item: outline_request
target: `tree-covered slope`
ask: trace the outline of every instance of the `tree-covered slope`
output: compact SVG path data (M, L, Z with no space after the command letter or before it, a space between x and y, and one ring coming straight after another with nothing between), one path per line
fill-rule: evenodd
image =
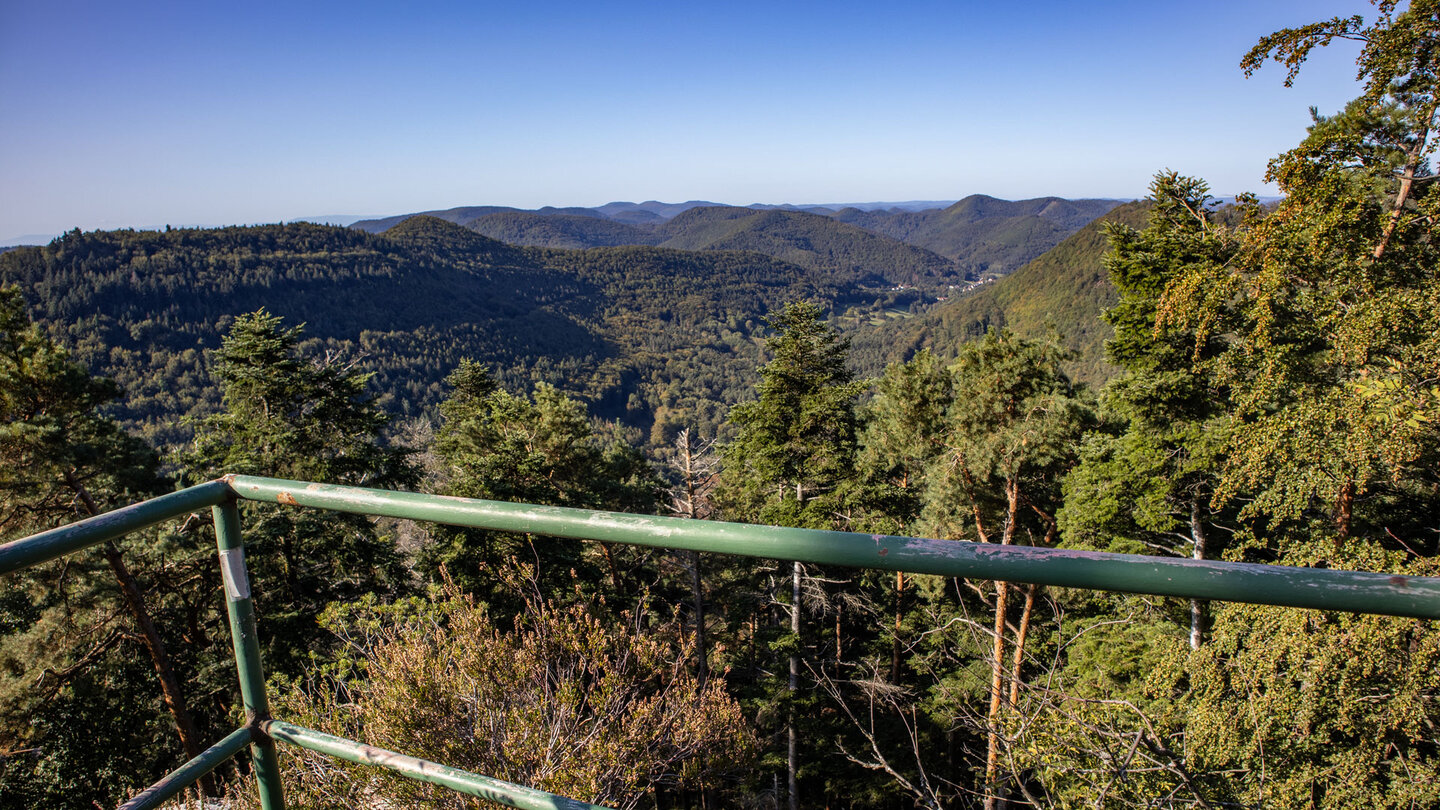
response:
M1053 197L1016 201L1006 201L983 195L972 195L946 208L921 211L888 210L864 211L850 207L837 213L836 219L925 248L955 261L972 274L987 273L1001 275L1011 272L1055 246L1067 236L1119 204L1112 200L1069 200Z
M840 281L863 283L874 286L915 285L938 287L963 280L953 263L926 250L823 216L778 208L760 209L723 206L692 207L657 225L631 225L595 216L561 215L519 211L495 212L461 223L479 233L515 245L576 249L630 245L656 245L686 251L738 250L755 252L812 269L834 274Z
M382 218L363 220L353 223L348 227L368 233L377 234L386 231L413 217L422 216L432 217L456 224L461 224L489 214L504 212L520 211L520 209L504 206L464 206L447 209L397 215Z
M933 309L918 317L862 330L855 338L855 358L865 373L877 373L887 363L905 359L925 346L945 357L953 356L962 343L982 337L989 327L1007 327L1019 335L1036 339L1054 327L1066 346L1079 354L1066 368L1076 379L1098 385L1116 373L1104 358L1104 341L1111 336L1111 328L1100 319L1101 313L1118 299L1102 263L1109 246L1104 233L1104 222L1115 220L1138 228L1146 225L1147 209L1145 203L1127 203L1087 225L1038 258L1007 277L981 285L972 292Z
M308 352L375 371L375 386L387 407L401 415L427 409L442 395L442 379L466 357L485 363L505 383L521 389L543 379L590 399L601 413L649 430L657 406L666 405L678 422L701 412L712 429L728 403L751 383L759 352L751 335L768 311L798 297L833 301L847 294L829 275L755 254L724 252L691 253L647 247L568 251L512 247L436 218L414 216L382 234L308 224L162 232L72 232L45 247L20 249L0 256L0 283L19 283L34 315L96 372L113 377L128 390L123 420L146 427L154 439L167 443L183 439L180 416L208 411L216 401L205 354L237 315L263 308L305 328Z
M629 245L652 245L660 241L651 229L599 217L570 214L553 215L524 211L503 211L489 214L461 223L472 230L485 236L515 245L572 249Z
M749 208L712 207L688 209L656 229L660 246L689 250L750 250L803 266L833 273L843 280L875 284L940 285L964 280L951 262L929 251L821 215L776 209L757 211Z

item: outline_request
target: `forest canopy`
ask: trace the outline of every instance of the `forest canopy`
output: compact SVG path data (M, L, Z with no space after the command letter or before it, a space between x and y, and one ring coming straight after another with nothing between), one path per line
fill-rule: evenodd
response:
M1247 74L1284 66L1287 82L1335 41L1359 42L1360 98L1315 118L1303 140L1268 164L1282 201L1219 204L1203 179L1159 170L1143 204L1124 207L1011 277L941 306L822 267L749 252L617 246L579 250L509 245L435 217L413 217L380 234L307 225L197 231L78 233L0 259L0 540L13 539L228 471L562 506L977 542L1440 577L1440 199L1432 163L1440 95L1440 0L1377 1L1370 17L1337 18L1266 35L1241 62ZM1426 620L1109 593L664 550L304 512L277 503L242 506L266 666L277 705L310 725L619 807L692 808L1400 808L1440 807L1440 633ZM115 805L236 726L242 716L208 516L198 515L13 575L0 596L0 809ZM425 807L453 799L409 783L291 751L280 762L299 805ZM883 341L850 341L870 316L915 305L914 333L892 357ZM1005 327L1032 319L1023 289L1092 300L1052 313L1085 334ZM216 802L253 803L252 771L244 758L195 788ZM741 215L694 208L717 234ZM1103 248L1102 278L1076 270ZM1075 352L1103 337L1103 365Z

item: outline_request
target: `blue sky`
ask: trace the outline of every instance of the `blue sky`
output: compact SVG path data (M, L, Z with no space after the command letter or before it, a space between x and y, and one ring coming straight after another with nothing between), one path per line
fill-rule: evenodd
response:
M1333 111L1355 94L1353 45L1320 53L1290 90L1275 66L1246 81L1237 62L1259 36L1281 27L1372 10L1366 2L1247 0L1116 2L725 2L284 3L0 2L0 245L17 236L80 229L267 222L330 214L386 214L473 204L596 205L613 200L711 200L733 204L948 199L981 192L1010 199L1047 195L1141 197L1153 172L1166 167L1207 178L1217 194L1265 191L1264 163L1302 137L1310 105Z

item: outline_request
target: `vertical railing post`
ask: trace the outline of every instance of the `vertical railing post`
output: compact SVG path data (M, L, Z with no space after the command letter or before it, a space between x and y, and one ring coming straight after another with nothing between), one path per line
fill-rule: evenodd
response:
M248 575L244 559L244 547L237 506L233 499L212 507L220 562L246 723L253 736L251 748L253 766L263 810L284 810L284 801L274 741L260 729L259 723L270 718Z

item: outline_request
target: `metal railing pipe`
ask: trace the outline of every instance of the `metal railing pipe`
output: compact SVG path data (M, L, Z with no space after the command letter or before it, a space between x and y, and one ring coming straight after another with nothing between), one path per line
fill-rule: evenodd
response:
M0 545L0 575L19 570L120 537L131 532L198 510L202 510L231 497L230 487L224 481L211 481L108 512L61 527Z
M382 767L419 781L425 782L522 810L609 810L603 807L483 776L449 766L371 746L278 720L262 722L260 727L271 737L297 746L356 763Z
M259 730L259 724L270 717L249 580L244 558L243 540L237 508L234 500L228 500L212 507L219 558L240 688L247 726L255 733L252 740L252 761L263 810L283 810L284 802L278 762L274 742Z
M159 806L197 782L201 778L232 757L247 745L252 737L252 730L246 726L231 733L158 781L118 807L117 810L148 810Z
M1440 618L1440 578L1099 552L765 526L476 500L236 475L225 478L238 496L246 499L359 514L370 514L495 530L856 567L1167 596L1435 619Z

